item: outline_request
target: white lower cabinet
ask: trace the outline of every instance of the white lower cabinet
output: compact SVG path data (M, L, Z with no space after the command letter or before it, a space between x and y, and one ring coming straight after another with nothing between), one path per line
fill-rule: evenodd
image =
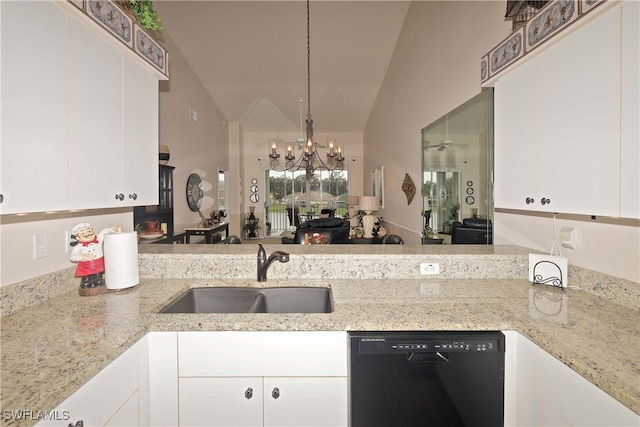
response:
M73 425L82 420L85 426L127 426L138 425L138 344L135 344L112 362L56 408L53 412L57 419L39 421L38 426L64 426Z
M505 378L505 425L531 426L640 426L640 416L635 413L522 335L512 331L505 331L507 354L506 358L507 368Z
M179 385L180 393L179 404L180 426L340 426L347 425L347 406L348 402L346 377L213 377L209 378L180 378Z
M347 332L247 332L178 332L179 410L179 425L184 426L346 426L348 422L347 347Z

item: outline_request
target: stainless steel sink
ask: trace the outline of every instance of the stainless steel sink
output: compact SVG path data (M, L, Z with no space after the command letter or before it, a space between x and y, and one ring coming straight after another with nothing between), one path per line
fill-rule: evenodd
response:
M162 309L159 313L328 313L333 312L333 303L331 289L322 287L281 287L259 288L219 287L199 287L189 289Z

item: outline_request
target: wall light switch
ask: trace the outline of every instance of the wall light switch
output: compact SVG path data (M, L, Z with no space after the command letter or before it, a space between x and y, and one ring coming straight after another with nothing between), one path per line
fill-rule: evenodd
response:
M47 234L34 234L33 237L33 259L37 259L49 256L48 255L48 243Z

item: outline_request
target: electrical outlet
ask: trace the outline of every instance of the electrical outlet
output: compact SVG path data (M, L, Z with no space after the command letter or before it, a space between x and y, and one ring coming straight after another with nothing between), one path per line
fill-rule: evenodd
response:
M34 234L33 237L33 258L36 259L43 258L48 256L48 243L47 234Z
M577 228L567 227L561 227L559 235L559 240L562 247L573 249L577 249Z
M70 252L72 249L71 243L75 241L75 240L71 238L71 233L69 230L65 230L64 241L65 246L64 249L65 252Z
M423 275L436 275L440 274L440 272L439 263L430 263L422 262L424 263L420 263L420 274Z

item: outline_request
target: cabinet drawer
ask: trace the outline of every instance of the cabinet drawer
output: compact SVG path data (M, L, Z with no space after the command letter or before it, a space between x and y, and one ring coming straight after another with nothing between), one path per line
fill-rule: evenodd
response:
M255 332L251 331L233 332L179 332L178 337L179 377L196 376L347 376L347 332L324 331L312 332Z

